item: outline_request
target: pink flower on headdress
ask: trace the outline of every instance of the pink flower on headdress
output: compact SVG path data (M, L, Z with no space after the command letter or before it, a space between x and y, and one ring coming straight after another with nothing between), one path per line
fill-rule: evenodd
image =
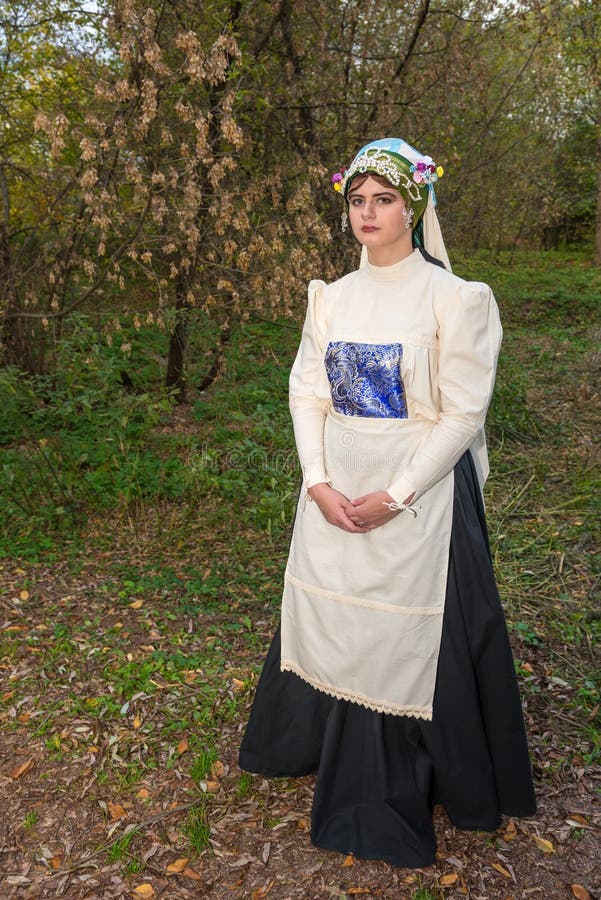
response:
M414 182L418 184L424 183L430 186L437 181L443 174L443 170L442 166L436 166L430 157L425 157L424 160L418 162L410 167L413 177Z
M331 181L335 190L339 193L342 189L342 183L346 170L343 166L339 172L334 173L331 177Z

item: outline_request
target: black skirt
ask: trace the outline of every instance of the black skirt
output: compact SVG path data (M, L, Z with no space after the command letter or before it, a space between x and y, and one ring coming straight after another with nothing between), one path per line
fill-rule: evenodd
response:
M298 776L317 772L312 815L311 839L317 846L370 859L380 859L401 867L424 867L435 861L435 840L432 819L433 805L442 804L452 822L461 829L495 830L502 814L519 817L533 814L536 809L523 717L506 626L493 575L482 500L471 456L467 452L455 467L454 507L444 619L431 722L374 712L348 701L336 700L316 690L293 673L280 671L280 635L278 629L266 658L240 752L240 768L267 776Z

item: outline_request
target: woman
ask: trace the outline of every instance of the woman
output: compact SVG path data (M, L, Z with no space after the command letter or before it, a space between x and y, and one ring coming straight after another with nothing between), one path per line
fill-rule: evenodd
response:
M332 177L343 197L353 233L362 246L362 267L332 284L311 281L305 327L290 379L290 401L296 441L304 477L286 570L281 623L266 659L241 750L241 768L268 776L295 776L317 772L310 838L318 846L410 868L435 862L432 805L441 803L456 826L467 829L496 830L502 813L519 817L536 811L527 746L507 632L492 573L481 492L488 466L482 427L493 389L501 329L493 294L485 284L468 283L452 275L435 211L434 184L443 171L401 139L386 139L363 146L347 170Z

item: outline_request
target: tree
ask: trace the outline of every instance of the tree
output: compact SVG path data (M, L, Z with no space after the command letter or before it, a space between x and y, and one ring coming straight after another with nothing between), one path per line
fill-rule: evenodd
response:
M31 5L15 0L4 0L0 5L0 178L1 213L0 222L0 329L4 345L11 347L26 369L34 368L37 353L42 352L15 316L18 310L29 306L37 293L30 276L44 250L47 241L52 242L57 222L56 211L50 195L44 189L44 182L48 180L47 162L50 154L63 145L67 119L87 91L92 61L84 57L88 39L92 44L98 17L86 10L84 4L45 0ZM54 118L53 146L42 148L35 135L35 119L45 107ZM76 46L74 37L80 35L80 45Z
M89 73L89 62L77 47L70 49L69 61L86 86L66 109L57 96L40 105L34 118L35 150L27 174L43 201L35 219L30 201L31 225L26 235L15 210L6 229L11 290L2 292L7 356L27 368L40 368L45 358L31 355L31 335L41 328L59 335L70 314L97 304L106 320L109 304L168 323L171 333L167 381L183 396L185 385L184 359L187 322L193 309L207 312L226 332L231 316L247 316L249 308L289 312L293 279L315 259L328 233L313 206L306 168L274 164L268 173L235 117L238 106L248 111L248 98L237 88L247 75L235 34L240 4L213 4L209 10L192 3L151 4L117 0L112 16L101 24L101 48ZM290 254L287 237L293 226L301 244ZM141 291L144 284L149 300L132 297L132 286ZM119 327L116 319L104 325L108 331Z
M567 107L566 112L573 129L579 120L588 123L592 132L595 146L595 156L588 159L596 167L596 184L594 190L595 224L595 251L594 258L596 265L601 265L601 9L595 0L574 0L566 5L560 20L561 56L566 65L564 77L564 102ZM582 153L581 162L587 157Z

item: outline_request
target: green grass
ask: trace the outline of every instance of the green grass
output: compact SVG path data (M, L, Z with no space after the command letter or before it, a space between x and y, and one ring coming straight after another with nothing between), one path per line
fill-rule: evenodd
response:
M138 835L137 830L133 829L119 837L110 845L107 851L108 860L112 863L117 862L132 861L132 856L131 847Z
M247 797L251 791L253 780L252 775L246 772L242 772L239 776L236 786L236 794L241 798Z
M190 810L183 826L182 831L191 849L195 853L200 853L209 846L210 830L208 819L207 803L203 801Z
M440 892L434 893L428 888L421 885L419 888L411 893L412 900L438 900L442 895Z
M200 751L195 758L190 770L190 777L196 782L201 782L209 775L212 767L218 759L218 753L215 747L210 749Z
M39 820L39 816L35 810L30 810L26 815L23 823L23 827L25 830L29 830L37 824Z

